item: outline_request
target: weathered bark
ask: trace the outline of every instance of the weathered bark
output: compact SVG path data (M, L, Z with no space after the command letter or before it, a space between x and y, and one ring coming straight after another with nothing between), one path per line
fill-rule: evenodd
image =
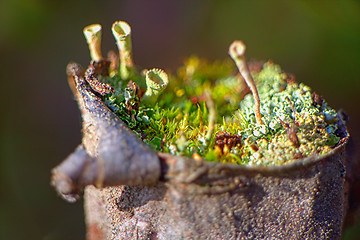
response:
M128 185L141 184L150 184L156 182L160 176L160 165L157 155L148 148L141 140L137 138L115 114L109 110L99 97L93 93L83 78L83 72L80 67L75 64L69 64L68 68L69 80L81 110L83 124L83 135L82 144L61 164L52 170L52 183L60 194L68 201L76 201L82 192L83 188L88 185L92 184L98 187L124 184ZM72 84L75 79L76 89Z
M135 136L104 104L81 79L81 72L76 80L77 86L75 92L83 119L83 144L61 164L53 170L53 183L57 189L66 199L75 200L85 186L85 210L88 239L307 239L340 239L347 208L347 184L346 180L348 160L345 147L349 136L341 116L339 121L339 135L342 139L341 144L328 154L320 156L316 154L283 166L258 168L238 166L229 164L213 163L186 158L154 153Z

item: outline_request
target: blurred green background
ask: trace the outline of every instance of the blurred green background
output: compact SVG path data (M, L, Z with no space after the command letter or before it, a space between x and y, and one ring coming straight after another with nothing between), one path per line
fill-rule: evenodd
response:
M108 1L82 0L78 1L62 0L47 1L43 0L0 0L0 7L0 162L0 239L85 239L85 230L82 203L70 204L60 199L49 184L50 169L61 162L81 142L80 115L66 80L65 67L69 61L76 61L86 66L89 60L89 54L82 32L83 27L93 23L103 24L103 53L116 48L110 29L114 20L126 20L132 27L134 58L136 64L144 68L157 67L174 72L187 56L194 54L212 59L226 59L229 44L236 39L242 39L247 45L247 55L249 59L265 60L270 58L286 71L294 74L298 80L309 85L327 100L335 109L343 108L350 117L350 130L358 146L360 135L360 115L358 110L360 103L360 1L281 1L197 0L166 0ZM360 232L360 221L346 232L345 239L358 239Z

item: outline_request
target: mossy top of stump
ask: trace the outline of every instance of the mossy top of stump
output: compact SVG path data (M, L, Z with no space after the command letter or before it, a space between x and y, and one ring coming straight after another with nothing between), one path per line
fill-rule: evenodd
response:
M332 154L345 145L348 137L342 113L338 113L328 105L324 99L304 84L296 82L293 76L284 72L279 66L270 61L264 63L254 62L248 65L245 58L245 44L240 41L234 41L228 49L232 60L210 62L193 56L189 58L176 74L168 75L163 70L155 69L138 71L133 62L131 46L131 28L126 22L118 21L113 24L112 30L120 53L109 52L107 60L103 58L100 47L101 37L101 26L96 24L84 28L84 34L88 42L92 61L86 70L76 63L69 64L67 70L69 83L77 99L83 118L83 144L62 164L53 170L53 184L62 195L72 200L76 199L84 186L92 184L98 187L117 185L151 184L179 170L166 165L172 165L165 159L182 159L190 165L196 173L196 166L220 167L227 162L226 168L238 171L259 172L265 173L286 171L311 164Z
M138 71L134 66L121 61L116 63L118 57L113 57L108 74L92 74L91 77L114 90L106 92L93 86L93 90L103 95L102 99L111 110L144 142L155 151L207 160L241 165L260 166L282 165L315 154L326 154L340 142L337 112L333 109L317 94L304 84L298 84L292 75L286 73L277 65L271 62L249 64L249 68L244 57L245 45L240 41L234 41L228 51L241 73L236 75L236 68L230 59L211 63L196 57L189 58L176 74L168 76L164 71L157 69ZM127 46L126 50L119 48L120 55L131 56L131 48ZM113 29L115 38L117 33L114 29L120 30L122 25L115 23ZM127 65L126 74L121 71L123 65ZM131 32L126 24L128 38ZM101 60L93 59L93 64Z

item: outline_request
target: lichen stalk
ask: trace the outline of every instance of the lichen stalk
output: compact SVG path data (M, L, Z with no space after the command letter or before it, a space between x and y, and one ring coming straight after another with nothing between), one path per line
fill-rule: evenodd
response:
M215 127L216 115L215 104L213 99L212 98L211 93L209 90L205 90L204 93L205 98L206 100L206 104L209 112L208 117L208 131L206 135L206 140L209 142L214 132Z
M89 47L91 58L94 61L98 61L103 60L102 54L101 51L101 42L102 28L100 24L93 24L84 28L83 31L85 37Z
M255 105L254 107L254 111L256 119L256 123L259 125L263 125L262 119L262 116L260 112L260 100L258 92L254 81L251 74L245 58L246 45L241 41L240 40L236 40L230 45L229 50L229 54L236 64L241 75L244 79L246 83L249 87L252 93L254 100Z
M119 51L120 63L120 74L123 79L128 79L133 71L133 63L132 54L131 33L131 28L128 23L127 23L123 21L117 21L113 23L112 28L112 32L116 42Z

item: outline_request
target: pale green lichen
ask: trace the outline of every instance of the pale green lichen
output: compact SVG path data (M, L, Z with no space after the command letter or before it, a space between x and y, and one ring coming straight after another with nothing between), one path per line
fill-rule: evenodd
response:
M97 24L93 24L84 28L83 33L85 37L89 47L91 58L92 60L97 61L101 60L103 59L101 51L101 43L102 29L101 25Z
M253 100L250 96L245 96L244 100L240 103L240 110L245 116L249 123L247 128L241 131L241 135L246 139L248 143L244 149L245 153L251 151L248 146L251 144L258 144L259 148L256 155L248 155L248 164L260 165L279 164L310 155L313 153L324 153L328 151L339 142L340 138L336 134L337 126L335 122L337 121L337 114L335 110L329 107L325 100L318 106L314 101L311 89L306 85L288 81L287 75L282 72L279 66L271 63L266 63L260 73L254 75L257 83L262 104L261 111L265 125L260 128L256 124L255 117L251 107ZM291 129L284 127L284 123L290 126L296 124L296 129L295 133L298 138L300 146L296 146L289 140L288 133ZM265 140L266 144L260 145L259 140Z
M127 23L123 21L117 21L113 23L112 28L112 32L115 39L119 51L120 61L120 76L124 79L128 79L132 76L134 71L132 55L131 31L131 28L128 23Z
M159 96L164 90L168 84L168 77L166 73L163 70L159 69L153 69L146 71L145 82L146 80L146 90L143 97L142 96L142 101L151 105L153 105L156 101Z

